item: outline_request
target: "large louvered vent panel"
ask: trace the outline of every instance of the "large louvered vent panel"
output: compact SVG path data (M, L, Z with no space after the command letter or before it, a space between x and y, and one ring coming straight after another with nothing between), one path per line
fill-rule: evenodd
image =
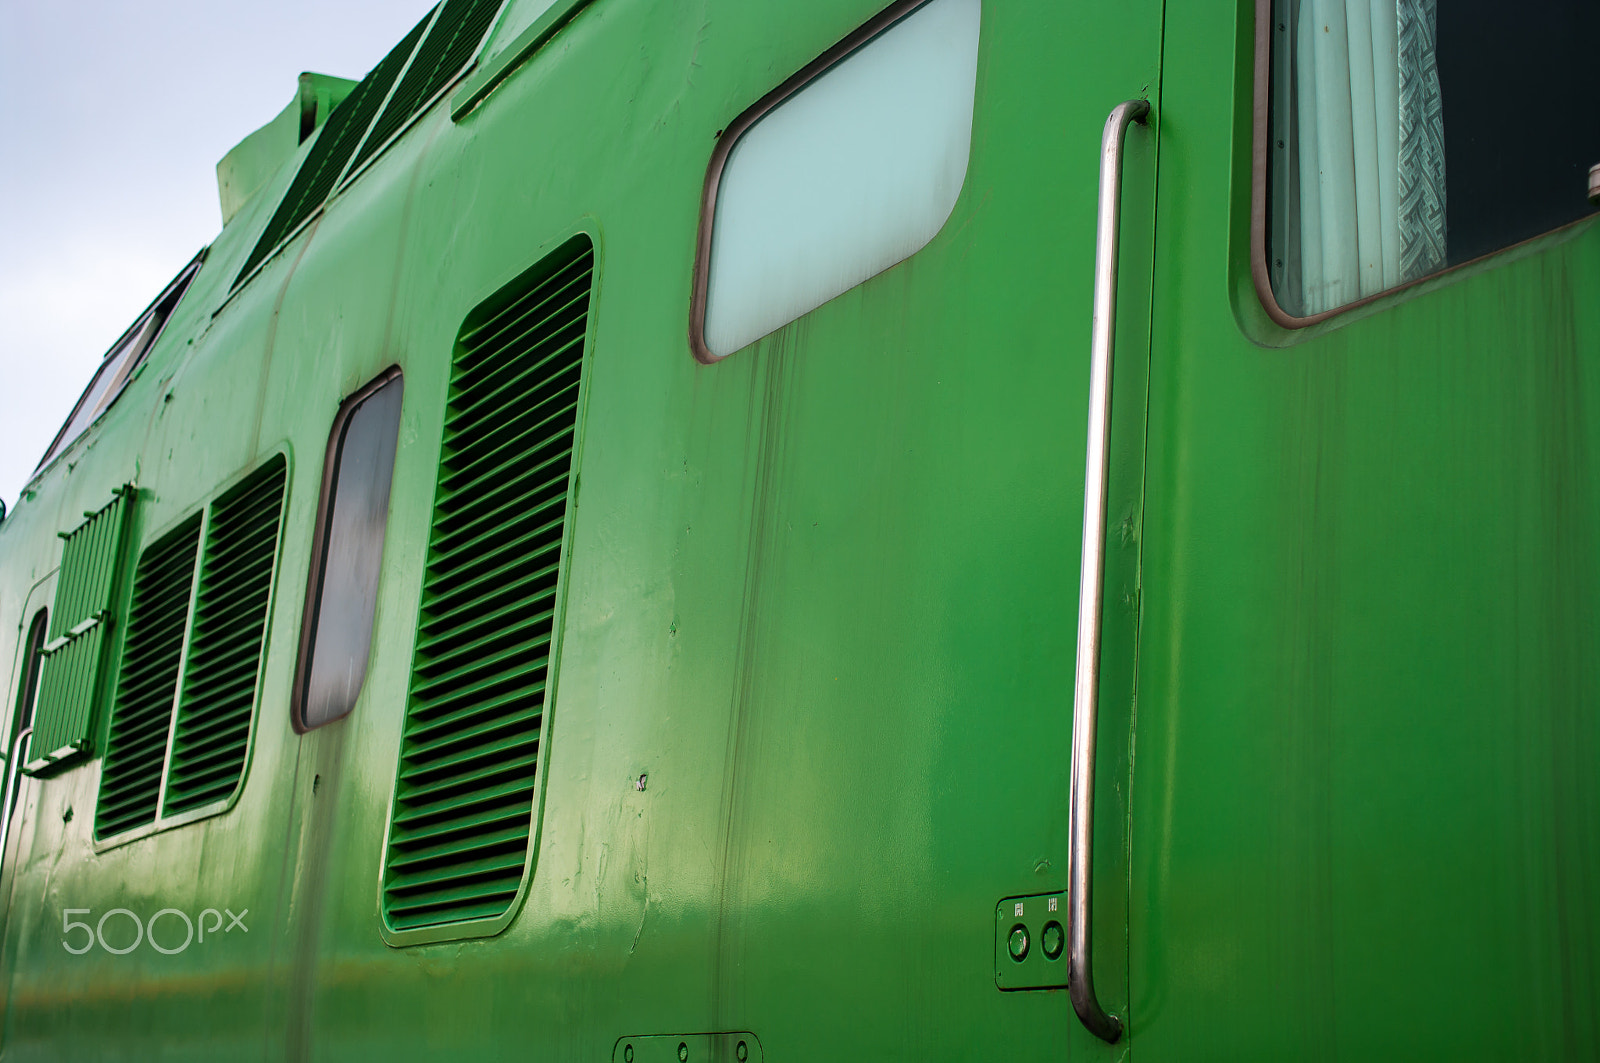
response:
M279 535L286 465L281 454L213 504L204 547L192 634L177 716L163 814L178 814L230 797L240 781L245 763Z
M362 147L350 170L352 174L400 128L450 82L475 53L500 5L500 0L446 0L440 14Z
M324 202L349 161L413 51L432 16L432 11L333 109L290 186L234 282L235 287L244 281L255 267Z
M383 904L388 925L395 931L498 916L506 911L518 893L535 818L535 777L544 716L593 263L592 246L582 237L570 242L467 320L455 356L415 656L385 868Z
M201 521L198 514L144 551L135 572L133 594L96 813L95 833L104 838L155 821L191 594Z

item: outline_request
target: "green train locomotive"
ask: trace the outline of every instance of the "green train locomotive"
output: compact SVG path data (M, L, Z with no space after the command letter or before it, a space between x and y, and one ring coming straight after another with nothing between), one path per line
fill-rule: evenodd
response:
M986 1059L1597 1059L1600 1049L1600 413L1600 122L1592 98L1593 5L1284 0L1182 5L885 0L443 0L360 82L306 74L291 105L219 164L225 227L114 346L0 530L0 660L6 662L0 1049L6 1059L653 1060Z

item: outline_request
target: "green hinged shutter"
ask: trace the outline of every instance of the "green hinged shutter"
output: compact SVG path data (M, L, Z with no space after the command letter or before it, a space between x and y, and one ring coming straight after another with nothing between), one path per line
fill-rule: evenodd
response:
M43 657L33 736L24 770L33 775L91 750L95 711L102 695L109 632L114 621L112 610L136 490L130 486L118 489L111 503L88 515L82 524L67 533Z
M470 316L457 339L413 668L383 878L383 914L391 931L499 918L508 911L521 886L537 812L536 772L543 731L576 427L593 264L593 246L584 236L565 245Z

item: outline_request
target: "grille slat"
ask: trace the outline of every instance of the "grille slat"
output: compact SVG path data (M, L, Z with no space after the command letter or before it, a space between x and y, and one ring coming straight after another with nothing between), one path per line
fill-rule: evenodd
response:
M494 308L463 327L454 363L405 727L385 862L383 907L390 928L403 930L503 915L518 893L530 843L563 538L565 534L583 351L592 284L593 250L586 237L572 241L494 299Z

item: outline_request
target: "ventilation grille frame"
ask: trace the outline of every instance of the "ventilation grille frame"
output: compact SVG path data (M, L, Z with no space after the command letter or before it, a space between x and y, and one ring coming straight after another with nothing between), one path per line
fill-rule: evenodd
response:
M99 853L168 829L229 812L239 801L253 761L275 609L282 577L281 566L293 473L293 457L285 446L269 451L216 488L205 501L143 544L133 569L126 627L118 652L109 716L101 732L105 747L93 813L92 846ZM226 550L233 507L252 495L269 509L276 522L266 546L256 542L256 560L271 566L252 606L260 612L249 626L256 634L254 669L250 673L241 750L233 759L238 771L228 792L200 801L168 802L180 725L193 722L193 714L185 716L186 702L193 697L195 653L201 624L209 618L202 613L207 576L237 585L237 572L216 573L217 558ZM175 659L159 679L159 693L148 689L152 677L130 675L127 657L149 652L136 643L141 576L149 565L176 563L154 557L160 550L174 550L182 535L188 551L187 589ZM111 816L102 816L102 798L109 788L136 776L148 792L151 777L156 786L136 807ZM160 730L159 752L147 735L131 753L126 748L129 720L136 717L136 727ZM140 700L131 718L124 704L130 696ZM165 705L165 722L158 723L157 705ZM238 609L222 608L223 619ZM173 624L169 618L166 633L170 639Z
M470 312L459 331L452 360L408 687L380 868L379 929L385 941L396 946L496 935L514 920L532 880L538 850L575 524L599 259L593 235L580 230Z

